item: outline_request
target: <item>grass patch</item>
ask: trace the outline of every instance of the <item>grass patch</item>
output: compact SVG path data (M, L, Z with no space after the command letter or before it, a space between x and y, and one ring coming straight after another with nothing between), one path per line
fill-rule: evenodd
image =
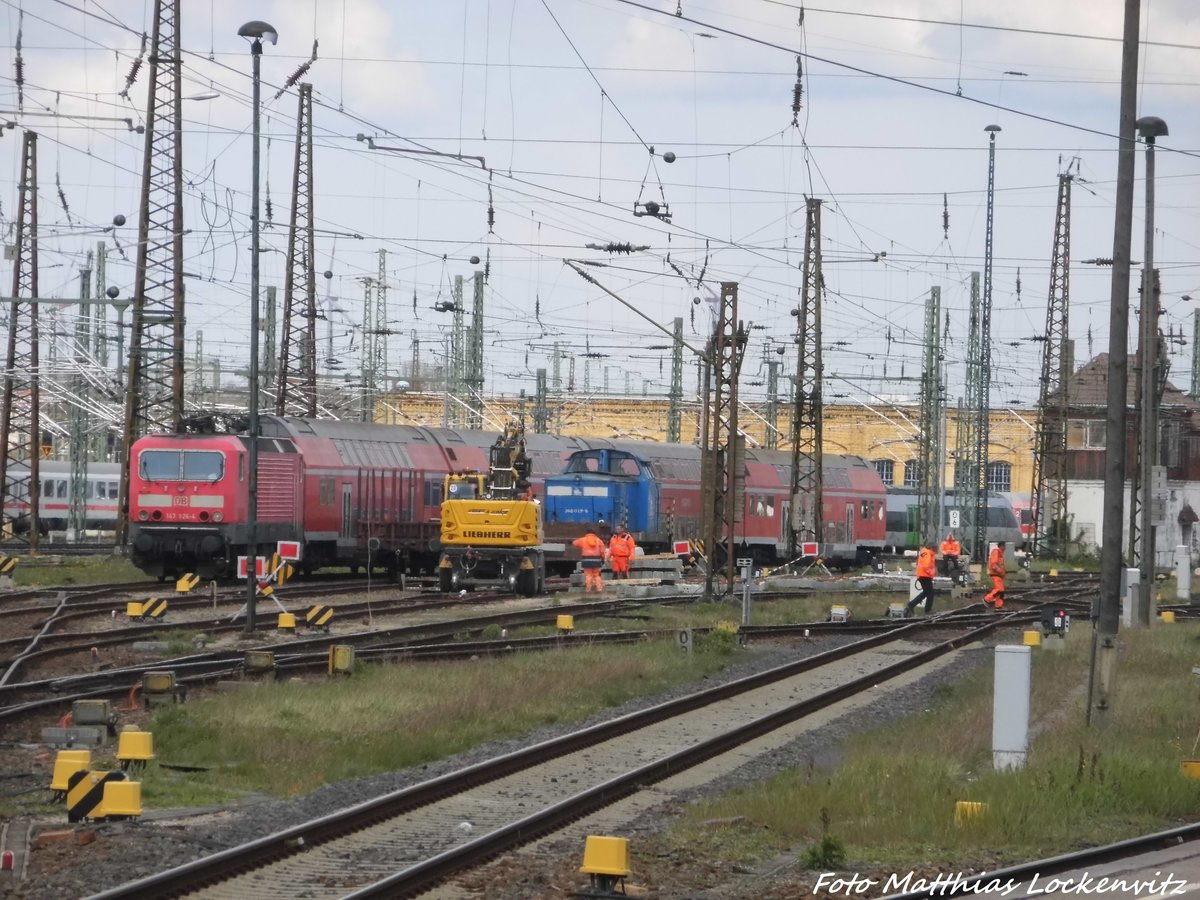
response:
M162 768L155 763L151 763L140 773L132 776L142 783L143 808L171 808L205 806L227 803L238 795L225 784L223 776L219 771L181 772Z
M130 582L147 578L125 558L108 555L62 557L50 555L31 557L17 554L20 560L13 573L14 584L19 587L34 587L79 584L101 584Z
M1178 762L1191 755L1197 721L1194 686L1190 682L1198 629L1182 625L1124 632L1121 637L1118 690L1111 719L1103 729L1084 727L1090 629L1078 628L1062 653L1039 651L1034 656L1031 747L1026 768L1013 772L994 772L991 759L992 669L990 665L940 688L928 712L850 739L843 762L834 770L798 769L692 808L668 840L674 845L711 844L705 821L735 821L743 837L730 843L759 860L790 847L807 847L814 859L826 857L834 840L857 862L892 865L921 861L949 864L979 858L1010 860L1035 858L1167 827L1189 818L1200 803L1200 782L1181 775ZM988 803L986 814L956 826L953 807L960 800Z
M286 683L250 689L159 710L151 725L159 758L175 763L212 766L221 776L211 783L231 792L263 791L284 797L306 792L326 783L419 765L497 738L515 737L541 725L577 722L596 712L716 672L729 660L725 652L699 652L690 660L667 641L626 647L584 648L473 662L369 667L351 679L314 683Z

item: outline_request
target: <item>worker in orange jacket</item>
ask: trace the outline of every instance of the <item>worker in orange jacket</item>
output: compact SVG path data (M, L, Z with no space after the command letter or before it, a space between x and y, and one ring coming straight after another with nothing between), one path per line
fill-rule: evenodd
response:
M928 614L932 612L934 596L933 583L936 572L936 556L933 542L929 542L922 547L918 554L916 568L916 578L921 587L921 591L910 600L905 609L905 617L911 616L913 609L924 599L924 612Z
M603 592L603 584L601 572L607 549L604 541L596 535L594 527L589 526L585 535L573 541L574 546L581 550L581 564L585 577L585 592Z
M953 533L949 533L941 544L940 549L944 574L953 579L957 579L958 571L958 562L962 547L955 537Z
M998 541L995 547L991 550L988 560L988 574L992 577L993 589L984 598L984 602L999 610L1003 607L1005 596L1005 585L1004 578L1006 573L1005 560L1005 541Z
M610 539L608 549L614 579L629 579L630 559L635 555L636 543L633 537L622 526Z

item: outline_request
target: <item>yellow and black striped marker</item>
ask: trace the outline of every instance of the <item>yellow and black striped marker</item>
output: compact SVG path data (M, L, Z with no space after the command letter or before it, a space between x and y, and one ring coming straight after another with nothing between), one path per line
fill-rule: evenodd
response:
M293 576L295 571L294 567L290 564L285 562L275 570L276 574L276 582L278 586L281 586Z
M265 597L273 596L274 590L268 582L261 581L257 583L257 595Z
M66 803L69 822L74 823L102 815L102 805L105 783L112 781L125 781L126 773L122 771L89 771L85 770L73 773L68 780Z
M177 580L175 589L177 593L185 593L189 592L197 586L200 580L198 575L191 573L186 573Z
M11 575L14 568L19 561L18 557L10 557L0 554L0 575Z
M279 568L282 560L277 552L270 557L269 569L267 570L271 573L275 573Z
M316 604L307 611L305 617L306 625L311 628L322 628L327 631L333 615L333 607L320 604Z
M139 618L144 621L149 620L159 620L165 617L168 606L168 601L164 598L150 598L142 604L141 613Z

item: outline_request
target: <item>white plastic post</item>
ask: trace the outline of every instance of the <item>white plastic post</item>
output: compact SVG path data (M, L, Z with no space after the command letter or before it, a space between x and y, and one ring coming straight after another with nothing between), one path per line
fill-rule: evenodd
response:
M1133 628L1137 623L1134 613L1139 598L1140 570L1136 568L1126 568L1122 570L1121 613L1122 626Z
M1029 739L1031 677L1031 648L1023 645L1000 645L995 648L993 717L993 766L998 771L1021 768L1025 765Z
M1191 592L1191 580L1192 574L1189 548L1185 545L1178 545L1175 549L1176 579L1176 599L1183 601L1189 601Z

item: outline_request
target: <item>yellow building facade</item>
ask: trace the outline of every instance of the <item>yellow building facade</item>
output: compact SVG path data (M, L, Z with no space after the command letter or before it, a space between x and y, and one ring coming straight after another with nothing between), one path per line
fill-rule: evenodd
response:
M824 407L823 444L824 452L855 455L876 463L887 484L915 484L920 410L914 406L831 404ZM595 397L577 400L566 398L547 405L547 431L560 435L662 441L666 439L668 404L663 398ZM1025 495L1031 491L1036 414L1033 410L1004 409L991 411L989 429L989 466L993 489ZM457 419L442 393L410 393L391 394L377 402L375 422L439 427L445 422L464 428L461 410ZM499 430L504 422L524 416L528 431L533 429L533 401L527 398L500 396L490 398L482 415L484 429ZM742 407L738 424L753 445L765 446L768 424L762 405ZM946 469L944 475L948 487L953 485L953 456L958 430L957 412L950 410L945 423ZM698 441L700 410L696 404L682 404L680 438L683 443ZM789 450L790 409L781 404L776 417L777 447Z

